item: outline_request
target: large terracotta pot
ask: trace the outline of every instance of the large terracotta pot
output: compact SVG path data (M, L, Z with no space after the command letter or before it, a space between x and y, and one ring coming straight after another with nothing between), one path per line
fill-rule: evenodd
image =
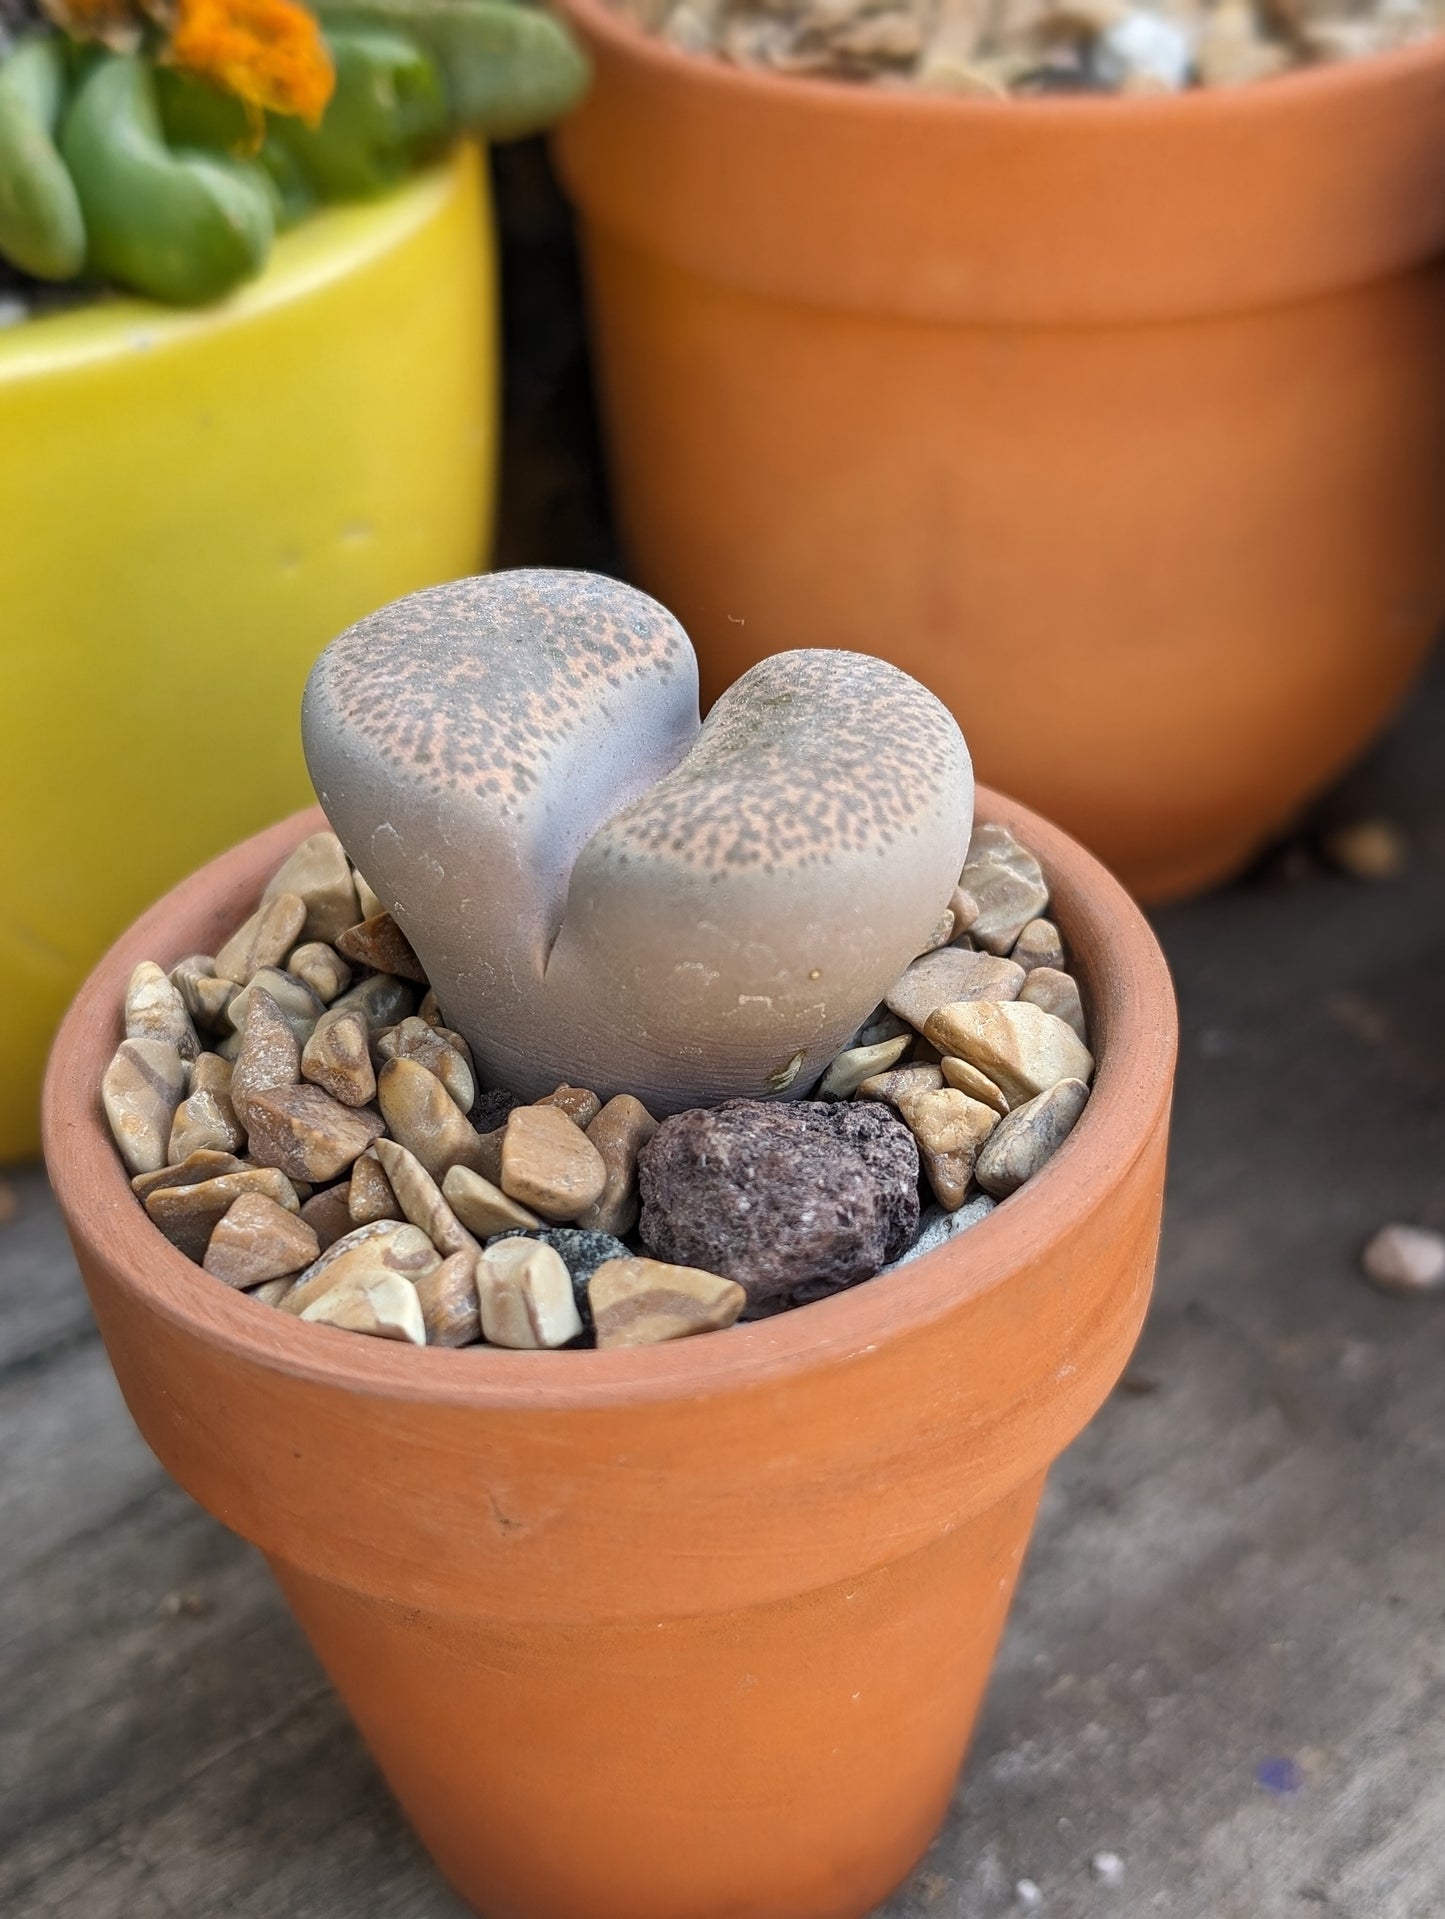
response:
M309 796L296 730L277 730L276 712L295 708L319 648L360 614L416 588L478 570L489 540L496 441L493 242L479 154L465 149L379 203L325 210L279 240L265 275L216 308L180 313L131 299L102 302L0 333L0 891L0 1162L38 1149L40 1073L55 1026L86 969L146 902L204 860Z
M1445 611L1445 102L1445 42L1235 91L1110 100L968 101L758 74L673 52L594 0L561 0L596 66L591 95L555 137L563 179L579 207L616 504L637 577L688 625L713 696L766 652L810 643L882 652L931 686L958 714L982 776L1060 820L1147 898L1181 894L1227 875L1363 746L1403 696Z
M453 1886L489 1919L841 1919L866 1912L907 1873L943 1817L1051 1462L1091 1417L1124 1366L1145 1310L1156 1253L1175 1040L1171 982L1150 931L1118 885L1075 844L1034 816L984 792L980 816L1010 821L1043 858L1091 1011L1099 1077L1084 1120L1036 1184L948 1248L846 1294L780 1318L653 1350L560 1354L406 1349L300 1323L211 1282L158 1235L135 1202L98 1113L97 1082L116 1041L117 1007L135 962L214 948L317 814L288 820L188 879L129 931L93 972L62 1027L47 1077L46 1159L111 1359L133 1417L166 1468L219 1519L259 1546L408 1816Z

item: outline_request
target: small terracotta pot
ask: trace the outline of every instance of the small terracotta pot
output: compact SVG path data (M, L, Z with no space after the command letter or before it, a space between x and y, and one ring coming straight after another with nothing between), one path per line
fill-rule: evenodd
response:
M213 1283L158 1235L135 1202L99 1115L98 1090L128 972L140 958L214 949L317 814L295 817L201 869L137 923L100 963L65 1020L47 1074L44 1133L51 1176L126 1403L161 1462L214 1516L259 1546L409 1818L459 1894L492 1919L830 1919L865 1913L908 1872L944 1815L1051 1461L1088 1421L1123 1368L1146 1309L1158 1236L1176 1030L1169 974L1149 930L1118 884L1058 830L986 792L980 816L1012 823L1045 864L1092 1018L1099 1077L1083 1121L1036 1183L957 1242L888 1276L787 1316L656 1349L566 1355L409 1349L300 1323Z
M768 651L809 644L886 653L953 706L983 777L1060 820L1147 898L1183 893L1227 875L1358 751L1402 698L1445 608L1445 44L1445 40L1238 90L1104 100L970 101L760 74L677 53L595 0L561 0L596 67L591 95L555 137L563 178L580 211L615 500L637 578L681 617L697 645L710 697Z

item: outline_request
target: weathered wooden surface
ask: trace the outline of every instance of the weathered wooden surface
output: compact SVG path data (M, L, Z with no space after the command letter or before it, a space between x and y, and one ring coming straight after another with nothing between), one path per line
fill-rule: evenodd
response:
M1411 835L1416 862L1405 880L1373 888L1317 871L1291 885L1253 885L1159 917L1179 978L1185 1037L1168 1226L1157 1302L1127 1384L1056 1472L971 1762L946 1831L886 1919L989 1919L1016 1910L1020 1878L1040 1886L1048 1919L1166 1914L1169 1919L1439 1919L1445 1900L1445 1310L1381 1298L1355 1272L1360 1242L1387 1217L1445 1225L1445 804L1440 777L1444 681L1382 761L1383 795ZM136 1437L120 1404L39 1173L16 1179L21 1217L0 1230L0 1905L7 1919L458 1919L461 1912L407 1834L257 1559L171 1488ZM1260 1767L1289 1760L1303 1784L1284 1794L1257 1783ZM1124 1860L1123 1884L1108 1889L1089 1870L1101 1849Z

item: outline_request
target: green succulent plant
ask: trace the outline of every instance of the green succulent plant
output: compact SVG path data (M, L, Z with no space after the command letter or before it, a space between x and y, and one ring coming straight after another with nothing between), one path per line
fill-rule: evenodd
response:
M310 0L335 80L315 123L256 94L230 90L168 61L168 49L147 26L115 28L127 0L118 0L100 29L91 26L98 9L84 8L83 38L22 22L17 33L0 21L0 259L32 278L67 282L85 274L161 301L186 305L215 301L263 269L275 233L323 203L384 194L458 134L502 142L542 129L574 105L590 78L585 57L558 20L516 0Z

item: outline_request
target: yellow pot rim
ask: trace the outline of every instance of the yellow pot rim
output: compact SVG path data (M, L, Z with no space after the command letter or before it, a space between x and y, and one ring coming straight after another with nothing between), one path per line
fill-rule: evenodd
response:
M195 337L234 329L299 300L365 266L432 219L440 206L455 190L467 157L462 145L381 199L324 208L278 237L264 272L220 303L201 308L173 308L131 296L111 297L20 323L0 333L0 384L70 371L82 365L166 347Z

